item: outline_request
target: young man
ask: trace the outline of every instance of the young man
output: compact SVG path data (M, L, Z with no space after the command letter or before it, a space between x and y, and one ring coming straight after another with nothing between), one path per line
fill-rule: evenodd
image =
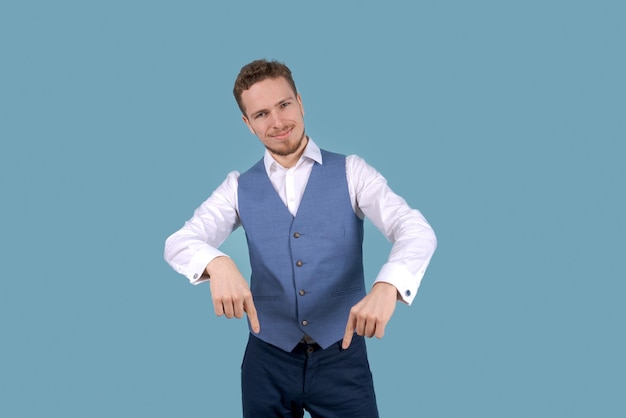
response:
M434 232L422 215L391 190L382 176L357 155L345 156L321 150L305 132L303 104L288 67L275 61L257 60L243 67L235 82L234 93L244 122L266 147L264 157L245 173L232 172L185 224L165 241L165 260L194 284L209 280L216 315L241 319L246 313L251 331L242 366L242 401L244 417L302 416L305 409L314 417L378 417L377 405L363 337L381 337L398 301L411 304L436 246ZM365 288L362 256L363 220L366 216L394 245L369 294ZM243 226L247 238L252 272L249 286L234 262L216 248L239 226Z

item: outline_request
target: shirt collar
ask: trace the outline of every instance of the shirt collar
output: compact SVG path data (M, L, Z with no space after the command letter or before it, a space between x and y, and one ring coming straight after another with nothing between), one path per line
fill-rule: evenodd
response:
M308 138L308 142L306 147L296 166L300 165L304 159L308 159L318 163L322 165L322 156L320 148L315 143L309 136ZM265 150L264 157L264 165L267 173L269 174L273 171L279 168L283 168L280 164L276 162L267 149Z

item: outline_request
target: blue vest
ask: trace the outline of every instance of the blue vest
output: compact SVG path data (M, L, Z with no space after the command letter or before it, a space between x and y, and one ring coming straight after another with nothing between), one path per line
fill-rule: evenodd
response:
M268 177L262 160L239 177L238 194L239 214L247 238L251 267L251 288L262 331L256 337L290 352L304 336L309 334L323 349L342 339L351 307L365 296L365 290L362 255L363 221L355 214L350 201L345 168L345 156L322 150L323 164L314 163L307 186L295 217L291 214L274 189Z

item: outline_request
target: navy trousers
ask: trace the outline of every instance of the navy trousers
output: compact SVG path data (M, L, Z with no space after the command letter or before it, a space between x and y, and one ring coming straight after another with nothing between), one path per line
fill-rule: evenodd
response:
M343 351L340 341L324 350L316 344L301 343L291 352L286 352L255 337L250 335L242 364L242 398L244 418L295 417L303 417L305 410L309 412L312 418L378 418L378 414L371 372L369 366L364 338L355 335L350 347Z

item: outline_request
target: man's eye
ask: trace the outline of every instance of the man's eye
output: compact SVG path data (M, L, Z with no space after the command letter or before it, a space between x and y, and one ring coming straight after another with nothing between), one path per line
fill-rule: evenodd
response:
M290 105L290 102L283 102L285 103L281 103L281 107L284 108Z
M265 114L266 113L262 112L257 114L253 117L256 119L257 119L261 118L265 116Z

